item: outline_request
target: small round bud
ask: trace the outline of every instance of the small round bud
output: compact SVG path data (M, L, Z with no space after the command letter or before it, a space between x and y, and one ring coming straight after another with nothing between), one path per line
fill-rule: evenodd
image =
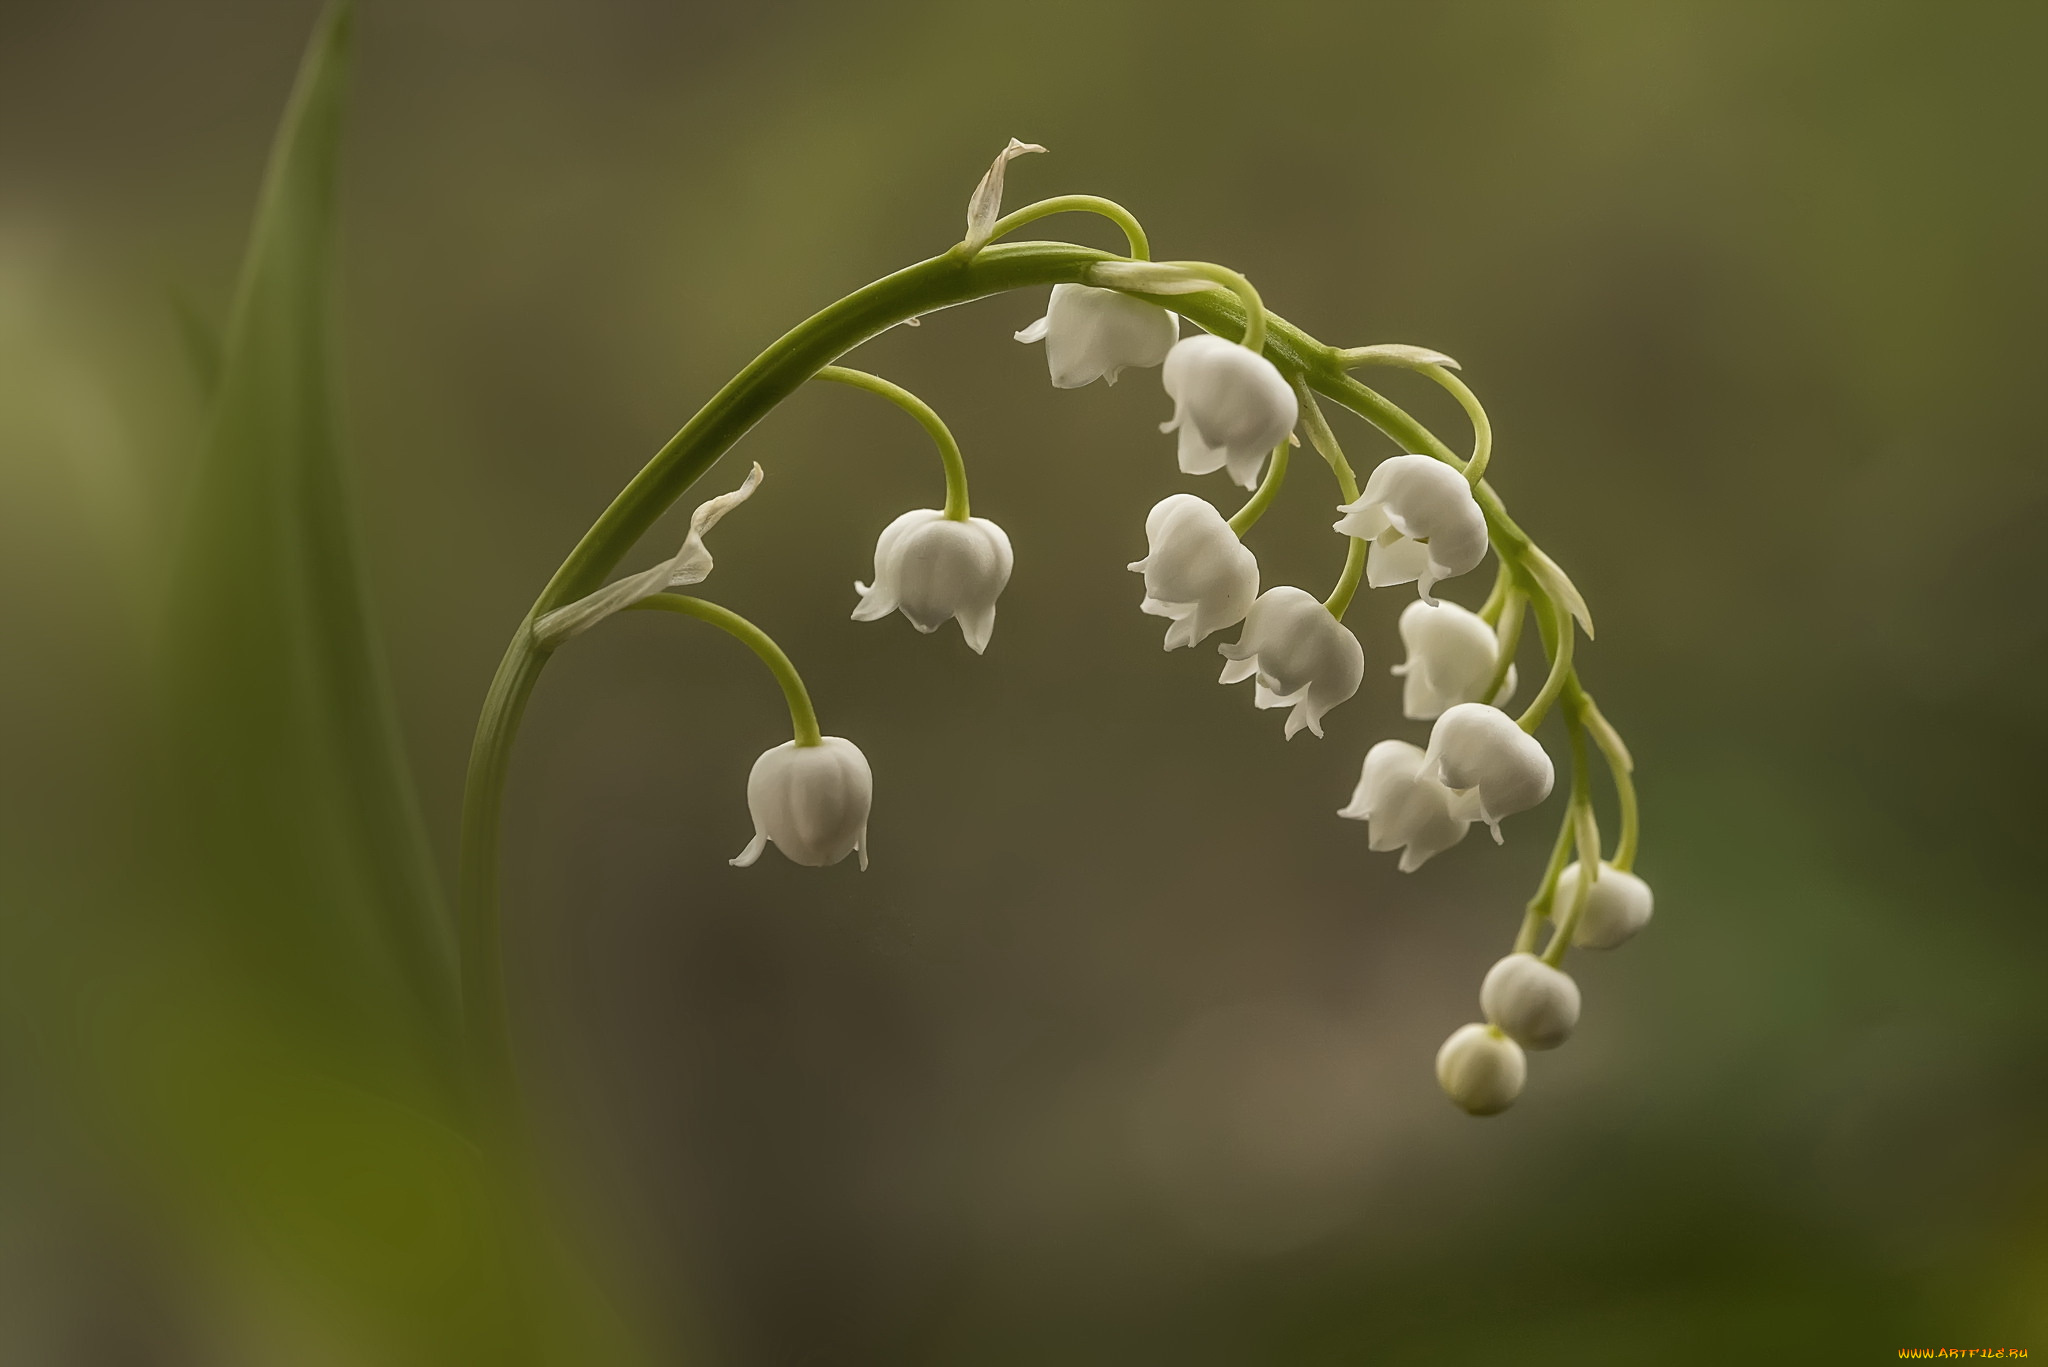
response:
M1590 889L1572 940L1576 946L1594 949L1612 949L1629 940L1650 921L1653 909L1653 894L1648 884L1639 877L1602 861L1599 876ZM1578 895L1583 870L1577 861L1563 869L1552 905L1552 918L1562 921Z
M1437 1079L1447 1096L1462 1109L1477 1116L1496 1114L1508 1108L1518 1096L1526 1079L1526 1059L1520 1046L1496 1028L1476 1023L1462 1026L1445 1041L1436 1058Z
M1487 1019L1525 1047L1540 1050L1556 1048L1568 1038L1577 1022L1581 1005L1580 992L1572 977L1528 952L1516 952L1498 961L1484 978L1479 998Z

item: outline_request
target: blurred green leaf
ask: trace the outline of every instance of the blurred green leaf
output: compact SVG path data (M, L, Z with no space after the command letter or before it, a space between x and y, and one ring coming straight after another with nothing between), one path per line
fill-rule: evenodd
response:
M336 187L350 24L349 8L338 4L322 19L275 143L219 364L218 385L171 618L177 745L172 780L189 800L186 852L232 945L323 1021L402 1030L421 1043L446 1039L455 990L451 935L426 848L357 558L332 382L330 302L337 220Z

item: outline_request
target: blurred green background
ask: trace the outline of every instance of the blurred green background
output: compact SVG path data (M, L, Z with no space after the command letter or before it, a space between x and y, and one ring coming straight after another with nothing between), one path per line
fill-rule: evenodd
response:
M985 301L887 335L856 354L944 412L1018 558L990 652L847 616L885 522L940 497L937 462L904 416L852 391L801 392L708 477L707 494L761 460L767 484L716 532L709 595L768 627L804 668L827 729L861 743L877 771L872 870L726 866L748 837L747 766L787 734L780 696L733 641L658 613L618 619L563 654L541 684L515 766L506 829L518 1020L558 1168L614 1242L627 1304L706 1361L745 1363L1858 1363L1938 1344L2048 1348L2048 1038L2041 527L2048 491L2035 405L2044 361L2048 7L2030 3L1000 3L704 5L643 0L364 0L343 177L342 415L373 592L434 848L450 870L469 729L504 640L554 565L621 484L717 385L790 324L864 281L951 244L973 181L1012 134L1053 149L1012 167L1010 202L1087 190L1131 206L1161 254L1242 268L1276 310L1332 343L1422 342L1457 356L1494 417L1496 488L1591 599L1600 629L1582 671L1637 754L1657 921L1622 953L1574 956L1587 1012L1510 1114L1478 1124L1443 1102L1429 1061L1508 942L1546 850L1554 803L1405 877L1335 816L1372 741L1399 734L1395 590L1360 599L1369 682L1316 742L1215 684L1211 647L1167 655L1137 604L1143 513L1169 490L1230 491L1176 473L1156 374L1062 394L1009 334L1040 314L1040 296ZM5 0L0 20L0 569L11 627L0 679L0 856L13 971L64 917L133 895L133 852L163 815L135 776L154 714L138 653L191 483L198 420L171 299L223 317L266 145L317 6L297 0ZM188 1320L117 1197L52 1194L26 1084L0 1120L12 1214L0 1252L11 1361L181 1363ZM1268 582L1323 587L1339 567L1327 477L1306 461L1253 539ZM1396 377L1391 393L1461 443L1455 408ZM1392 449L1351 422L1339 429L1361 467ZM1057 219L1048 228L1108 247L1113 229ZM674 517L628 563L671 553Z

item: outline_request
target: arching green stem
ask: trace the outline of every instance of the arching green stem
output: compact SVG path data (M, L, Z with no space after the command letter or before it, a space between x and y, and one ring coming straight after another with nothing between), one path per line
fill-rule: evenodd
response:
M993 226L989 240L993 242L1029 223L1061 213L1080 212L1096 214L1113 222L1124 234L1128 242L1130 259L1142 261L1150 259L1149 239L1137 218L1121 205L1102 197L1082 194L1074 194L1045 199L1020 208L998 219Z
M770 670L784 694L790 715L795 743L798 747L818 746L823 738L809 693L789 657L764 631L743 617L719 605L690 596L662 592L632 604L633 610L657 610L675 613L714 625L748 646Z
M1266 472L1260 484L1243 506L1227 521L1231 530L1241 538L1264 514L1274 501L1286 477L1290 454L1290 446L1284 439L1275 449L1270 458Z
M944 467L947 493L943 514L948 520L967 521L970 515L969 495L964 459L958 444L946 424L932 408L912 392L892 382L867 372L829 364L818 370L813 378L845 384L871 392L888 399L916 418L929 434L937 447Z

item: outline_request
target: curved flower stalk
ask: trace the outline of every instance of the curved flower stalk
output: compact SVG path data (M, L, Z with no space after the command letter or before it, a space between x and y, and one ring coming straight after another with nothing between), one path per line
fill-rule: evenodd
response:
M1421 600L1402 613L1404 715L1433 723L1426 746L1395 738L1370 746L1345 817L1365 822L1370 849L1398 853L1405 871L1453 848L1481 820L1500 838L1503 822L1549 798L1554 764L1536 734L1553 711L1561 716L1570 759L1569 790L1551 857L1509 952L1480 993L1487 1019L1456 1031L1436 1057L1439 1081L1455 1104L1476 1115L1509 1107L1526 1084L1526 1050L1555 1047L1578 1021L1578 988L1559 966L1573 944L1611 948L1649 920L1649 888L1632 872L1640 835L1631 756L1580 680L1575 643L1594 634L1584 596L1512 518L1487 477L1495 443L1485 412L1446 354L1411 345L1328 346L1273 314L1242 273L1208 262L1153 262L1143 226L1116 202L1067 194L1001 213L1009 162L1043 148L1012 140L970 195L965 236L951 249L865 286L793 328L710 399L610 503L543 589L511 640L480 719L465 798L461 899L469 1027L483 1053L505 1054L496 903L498 816L512 746L533 686L552 651L622 607L659 608L710 621L750 644L770 667L790 703L794 740L761 756L747 788L755 832L742 864L775 844L797 864L830 864L865 849L874 773L857 746L821 733L801 681L772 640L722 608L665 591L710 571L703 534L755 484L700 506L683 553L638 576L605 585L640 537L758 421L813 377L853 384L892 399L927 426L947 472L945 507L897 514L877 542L874 583L860 586L862 619L899 611L922 631L954 619L978 652L1013 566L1008 535L969 513L964 462L942 421L906 390L837 363L864 340L937 310L1015 289L1052 289L1045 316L1021 335L1046 341L1049 375L1063 389L1159 364L1184 472L1225 471L1254 494L1232 517L1190 493L1164 496L1147 515L1143 612L1168 619L1168 650L1242 622L1239 640L1222 645L1225 682L1253 679L1259 707L1288 709L1285 734L1314 731L1362 686L1365 648L1343 621L1359 587L1415 583ZM1280 495L1297 423L1332 473L1340 502L1344 558L1327 598L1287 585L1260 591L1258 560L1243 540ZM1472 449L1463 455L1350 372L1367 367L1419 375L1453 394L1472 425ZM1067 212L1097 215L1123 232L1127 255L1057 241L1005 243L1018 227ZM1327 402L1365 419L1394 445L1362 489L1322 407ZM1477 568L1490 548L1498 562L1493 591L1477 611L1434 599L1437 585ZM1500 709L1515 692L1518 648L1530 619L1544 658L1540 684L1518 716ZM1606 850L1594 814L1590 757L1597 750L1613 780L1620 835ZM1200 330L1179 340L1177 314Z

